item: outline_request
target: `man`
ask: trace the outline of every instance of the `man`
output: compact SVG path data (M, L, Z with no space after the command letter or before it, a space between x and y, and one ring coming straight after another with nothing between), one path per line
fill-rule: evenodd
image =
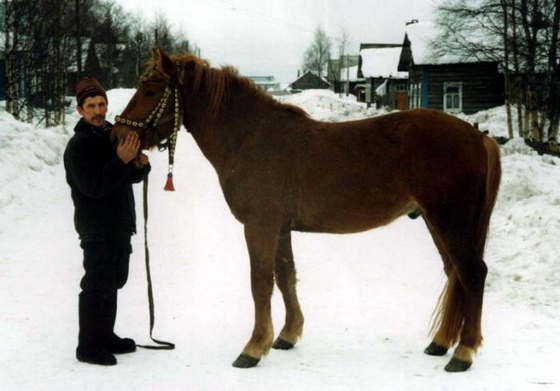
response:
M66 175L75 209L74 223L80 239L84 255L83 264L85 272L80 284L79 305L79 332L76 356L79 361L102 365L115 365L117 361L114 354L130 353L136 351L136 344L131 338L119 338L113 331L117 312L117 291L124 286L128 278L129 258L132 251L131 237L136 231L136 216L132 184L142 181L151 169L147 156L140 152L140 143L136 134L132 131L122 140L111 140L111 124L105 120L108 107L107 94L95 78L85 78L76 85L77 111L82 117L75 127L74 134L68 143L64 155Z

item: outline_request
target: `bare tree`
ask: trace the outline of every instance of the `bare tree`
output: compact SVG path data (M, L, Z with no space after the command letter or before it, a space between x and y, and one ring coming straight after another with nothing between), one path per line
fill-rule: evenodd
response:
M504 32L503 36L504 58L504 70L510 70L510 54L508 48L508 41L510 26L510 19L507 7L507 3L506 0L499 0L502 7L503 19ZM505 102L507 115L507 119L508 137L513 138L514 137L511 107L511 101L509 93L510 89L510 82L509 71L504 72Z
M160 47L169 52L173 52L174 46L174 40L172 32L172 28L169 21L162 13L158 12L156 15L155 20L152 24L152 28L154 32L154 46Z
M73 18L69 16L71 7L70 1L43 0L39 1L27 0L2 2L5 8L4 21L6 41L5 57L8 71L6 77L7 109L15 118L29 122L36 120L49 126L58 124L64 121L66 86L66 73L70 50L68 30L72 31L70 24Z
M137 15L129 18L129 25L128 34L124 50L123 57L125 60L120 71L124 86L132 87L138 82L140 75L144 72L146 63L151 56L150 51L153 46L153 32L144 18Z
M451 53L466 57L500 61L503 65L506 89L506 103L517 105L519 136L540 141L556 142L560 120L559 90L560 86L560 74L558 52L560 13L560 3L556 0L444 0L439 4L437 22L442 33L434 49L436 53ZM512 125L511 116L507 123ZM510 127L510 135L514 134Z
M183 27L181 26L174 34L175 41L173 47L173 51L178 53L183 52L189 52L195 54L199 53L198 47L192 43L188 38L185 32Z
M33 105L40 108L42 114L39 119L45 121L46 127L62 123L65 117L66 101L67 71L71 63L73 48L72 34L67 32L72 31L72 18L69 16L74 14L73 3L68 1L44 0L40 4L41 14L49 16L39 18L40 22L35 25L35 47L34 54L35 62L33 68L36 74L34 86L37 91L37 97Z
M31 28L34 24L34 16L33 3L26 1L17 1L3 0L4 12L5 43L4 54L6 65L6 110L10 113L17 119L23 120L25 107L27 106L26 99L29 95L29 86L27 82L29 81L30 60L29 51L32 50L33 44Z
M548 114L549 125L548 136L548 140L557 140L560 124L560 61L559 52L560 16L560 6L556 0L556 5L554 8L554 13L552 19L552 24L550 42L550 48L548 57L547 78L548 92L545 100L547 103L546 111Z
M3 7L1 25L4 35L4 57L6 65L6 79L4 84L6 95L6 109L16 118L23 121L41 121L47 126L63 123L67 104L66 97L74 93L73 88L77 79L86 75L97 76L106 88L131 87L137 83L139 75L143 72L144 64L151 56L151 48L156 45L154 31L158 30L165 48L170 51L198 50L182 32L174 33L168 21L161 14L152 25L127 14L112 0L0 0Z
M319 26L315 31L314 35L314 39L312 43L306 51L304 55L304 60L303 67L304 71L311 71L320 77L325 76L329 59L331 55L332 42L323 29Z
M347 96L349 93L349 84L348 86L349 78L349 69L350 65L349 58L349 54L347 50L349 43L349 36L347 31L342 27L340 35L337 39L339 59L337 60L331 60L329 64L336 64L336 66L329 67L329 80L334 81L335 89L338 84L341 88L342 86L342 80L347 80L344 86L344 90ZM342 93L342 87L340 92Z

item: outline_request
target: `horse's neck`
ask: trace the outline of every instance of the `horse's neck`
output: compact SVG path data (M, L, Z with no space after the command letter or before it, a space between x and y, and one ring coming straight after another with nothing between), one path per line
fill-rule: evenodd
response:
M247 122L247 118L243 119L237 114L239 111L238 106L244 104L239 99L235 98L230 100L214 114L206 110L209 103L202 100L198 100L185 110L192 114L187 123L187 127L204 155L217 170L222 166L224 159L228 158L237 144L241 142L241 133L246 129L243 125L243 121Z
M239 94L226 101L216 114L212 114L205 110L205 102L199 101L190 108L186 108L192 115L190 119L189 129L202 152L217 170L223 166L224 160L231 158L246 137L250 137L255 128L251 125L252 119L247 117L249 111L253 117L258 117L266 107L266 103L242 94Z

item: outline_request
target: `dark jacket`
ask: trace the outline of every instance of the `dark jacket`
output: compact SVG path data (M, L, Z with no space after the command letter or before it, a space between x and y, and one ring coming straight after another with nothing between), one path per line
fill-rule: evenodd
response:
M136 232L136 218L134 197L132 189L132 183L137 183L144 179L152 167L148 165L141 169L137 169L132 162L124 164L116 154L116 142L111 141L110 132L112 125L107 122L106 128L102 130L91 125L81 119L74 128L75 133L69 141L64 154L64 164L66 172L66 179L71 189L71 195L75 208L74 221L76 230L82 241L119 240L128 238Z

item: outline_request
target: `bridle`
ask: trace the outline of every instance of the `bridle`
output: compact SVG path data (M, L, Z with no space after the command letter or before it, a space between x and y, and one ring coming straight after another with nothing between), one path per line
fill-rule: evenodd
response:
M156 129L157 126L172 120L174 121L174 127L171 136L166 140L161 141L157 130L155 133L157 146L160 151L167 148L169 153L169 159L168 178L172 178L175 151L177 136L179 130L182 123L183 111L180 102L179 82L172 83L167 77L161 81L167 83L164 92L160 100L156 106L145 119L140 121L133 120L117 115L114 121L123 125L145 131L145 135L149 135L151 131ZM172 91L174 95L174 106L173 113L163 118L163 114L168 106ZM141 77L140 84L148 81L148 77Z
M180 94L178 86L176 85L172 88L172 84L169 80L163 79L166 84L164 92L160 100L154 109L148 115L145 120L132 120L119 115L115 116L115 122L119 123L123 125L145 131L146 135L147 135L158 126L171 120L174 120L174 127L170 142L174 139L181 125L183 114L180 103ZM167 116L163 117L163 114L169 103L169 99L173 91L174 95L174 108L173 113ZM164 143L159 142L159 136L156 131L156 136L158 140L158 147L165 149L167 145ZM140 82L141 84L149 80L143 76Z

